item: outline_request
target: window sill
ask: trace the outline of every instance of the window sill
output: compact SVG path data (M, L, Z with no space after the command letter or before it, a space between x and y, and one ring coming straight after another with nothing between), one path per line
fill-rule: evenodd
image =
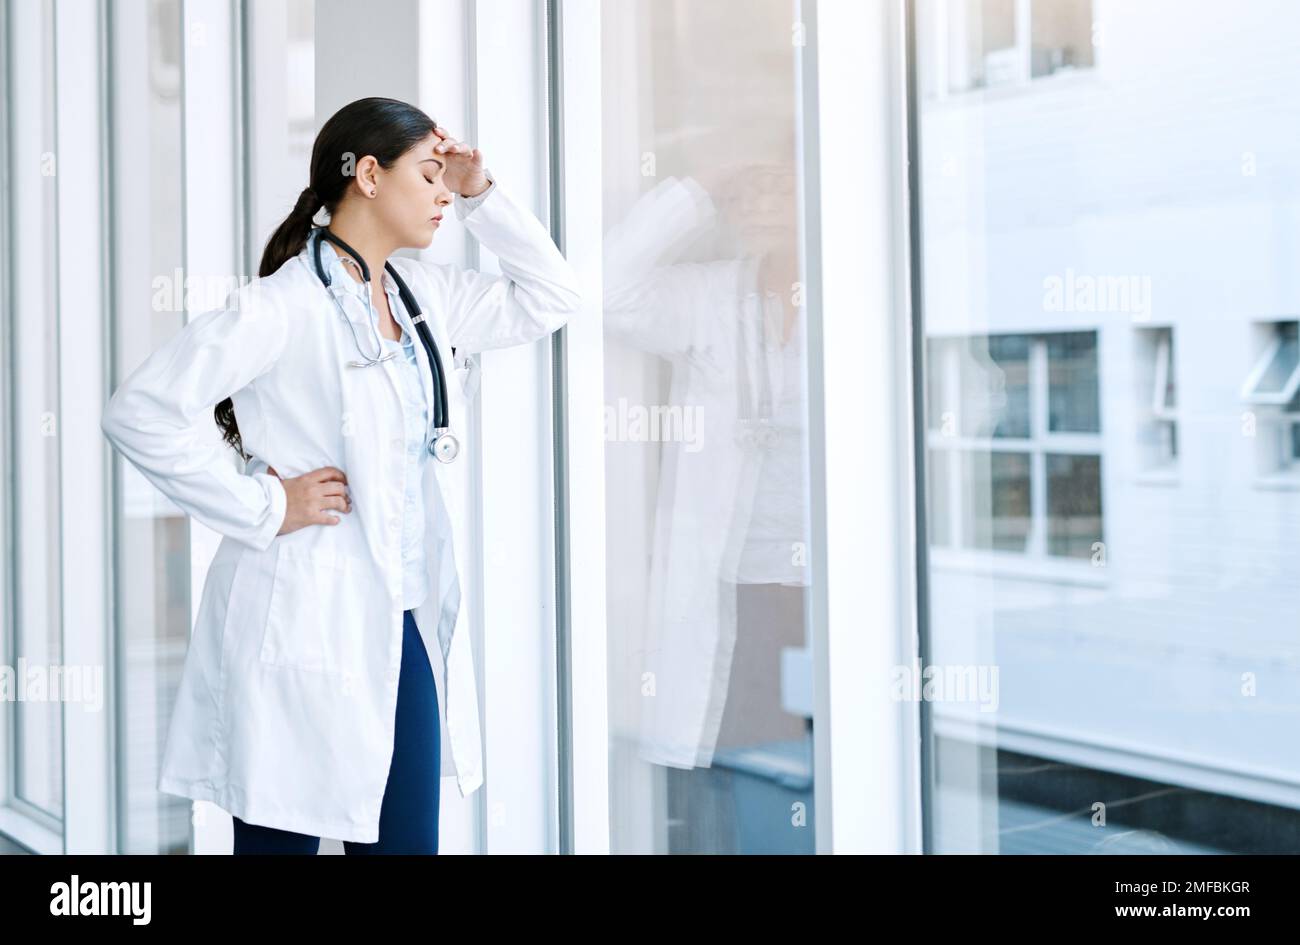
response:
M1103 567L1097 567L1084 560L1036 557L1010 552L959 550L931 547L928 552L931 567L937 570L1056 584L1064 584L1089 587L1107 587L1110 580Z
M64 853L63 838L61 834L39 823L34 819L16 810L11 806L0 808L0 834L37 854L48 855L58 855Z

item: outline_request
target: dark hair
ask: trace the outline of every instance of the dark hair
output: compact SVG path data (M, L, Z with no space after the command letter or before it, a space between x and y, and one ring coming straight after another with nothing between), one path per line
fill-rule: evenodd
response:
M406 152L426 138L436 127L434 120L415 106L390 98L370 97L354 101L340 109L323 124L315 139L311 156L309 184L300 194L292 210L266 243L259 267L259 277L269 276L302 250L312 229L314 216L323 206L332 215L341 201L355 171L356 162L366 155L373 156L383 168L389 168ZM246 459L235 418L232 401L229 397L215 406L214 416L225 440Z

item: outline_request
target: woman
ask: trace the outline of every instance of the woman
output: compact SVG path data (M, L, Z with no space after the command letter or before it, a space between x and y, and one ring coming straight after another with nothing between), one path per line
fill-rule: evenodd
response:
M181 510L224 536L208 572L162 759L159 790L217 804L235 817L235 852L316 852L322 835L344 840L346 852L437 852L438 776L452 773L464 797L483 783L468 606L463 606L455 551L468 551L468 475L466 402L477 382L473 352L537 341L563 325L582 304L576 277L539 221L490 178L480 151L455 140L417 108L391 99L367 98L349 104L324 123L313 146L309 186L266 245L258 278L231 295L223 309L199 315L126 378L107 405L101 426L112 444ZM474 237L500 259L501 276L392 256L395 249L428 247L449 203ZM439 411L438 361L445 371L446 409ZM330 213L327 227L312 228L321 207Z

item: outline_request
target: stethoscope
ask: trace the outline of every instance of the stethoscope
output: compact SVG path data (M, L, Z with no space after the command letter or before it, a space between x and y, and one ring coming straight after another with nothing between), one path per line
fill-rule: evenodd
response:
M428 445L429 452L442 463L454 461L459 452L459 442L448 426L448 399L445 375L438 348L426 324L426 320L408 287L390 263L386 262L384 267L396 284L403 304L406 308L426 351L434 379L435 396L433 436ZM381 363L396 356L393 352L384 354L371 299L369 267L361 256L326 227L319 227L314 247L314 261L317 274L328 290L331 283L321 261L321 243L327 239L349 254L341 261L353 264L361 273L365 291L367 308L379 355L371 358L362 349L351 319L347 315L334 292L329 293L341 315L348 324L354 339L354 344L363 359L348 361L349 366L361 368Z

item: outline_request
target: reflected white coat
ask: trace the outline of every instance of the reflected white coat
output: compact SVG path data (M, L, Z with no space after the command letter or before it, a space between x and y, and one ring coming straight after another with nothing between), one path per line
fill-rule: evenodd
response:
M185 513L224 535L207 575L166 741L157 786L163 792L210 801L248 822L339 840L375 842L391 756L402 638L401 551L405 446L397 362L353 369L345 362L358 357L352 334L303 250L274 273L233 292L224 308L198 315L126 378L105 407L101 429L120 453ZM474 352L537 341L563 325L582 305L576 276L538 219L496 184L477 208L456 197L456 212L471 234L500 258L501 276L399 257L390 259L422 306L449 373L450 427L468 443L468 401L478 383ZM468 596L462 598L456 555L472 551L467 455L453 462L424 464L425 536L430 594L414 616L431 657L440 649L444 671L436 682L445 705L443 767L466 797L484 782ZM277 536L286 510L285 490L266 464L287 479L330 464L347 472L353 505L337 525L315 525ZM250 464L242 472L214 426L212 408L230 395ZM359 339L374 339L363 300L339 294ZM421 354L422 383L432 406L432 373ZM396 312L406 331L416 331L405 310Z

